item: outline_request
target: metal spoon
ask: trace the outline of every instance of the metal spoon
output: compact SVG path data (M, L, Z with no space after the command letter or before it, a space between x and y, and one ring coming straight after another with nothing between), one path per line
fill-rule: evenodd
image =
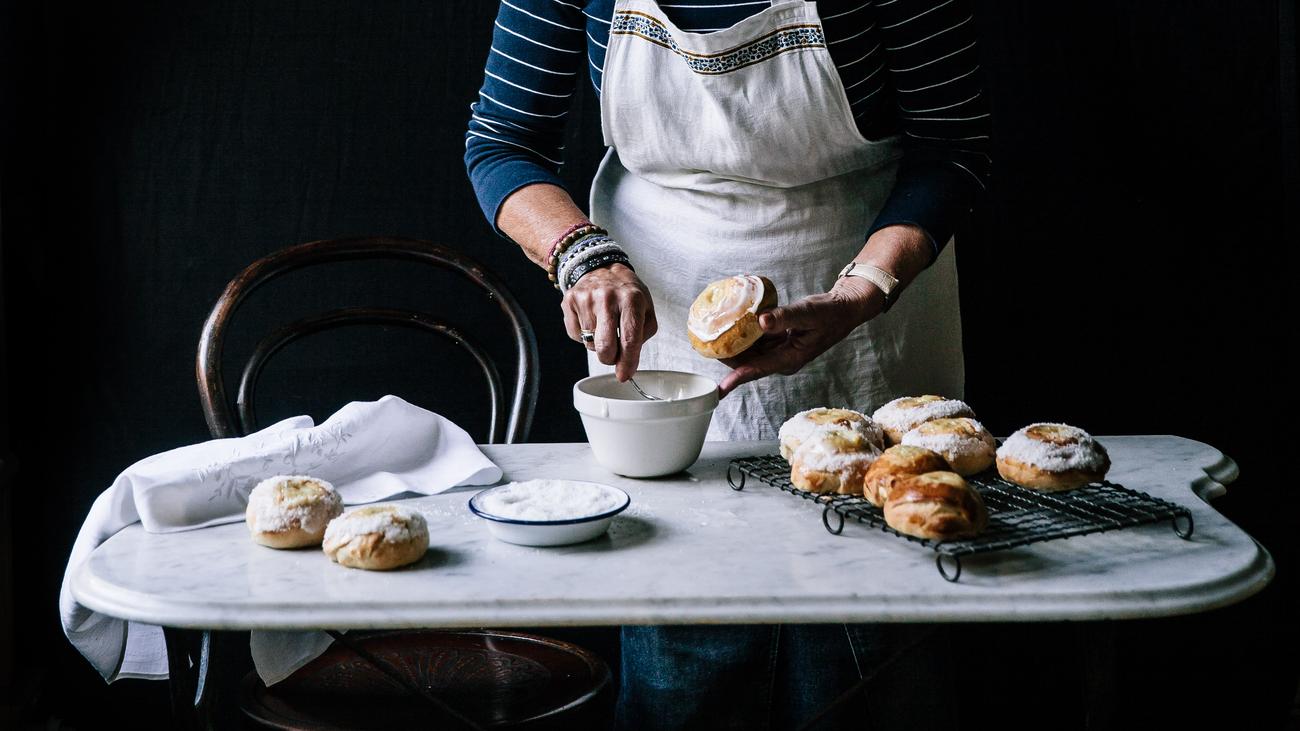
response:
M655 401L663 400L665 399L648 394L638 385L634 379L629 378L629 381L637 392L645 399Z

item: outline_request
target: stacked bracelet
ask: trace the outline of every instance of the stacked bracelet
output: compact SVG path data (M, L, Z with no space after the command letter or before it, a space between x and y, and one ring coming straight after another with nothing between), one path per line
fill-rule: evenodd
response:
M582 276L596 269L618 263L631 267L629 260L625 251L606 234L590 234L574 244L561 258L558 270L557 285L563 293L573 287Z
M558 269L559 264L567 250L584 238L593 234L606 235L605 230L589 222L583 222L570 227L555 241L550 250L546 263L548 279L559 289Z
M569 281L568 276L576 264L590 257L618 248L611 238L602 234L589 234L575 243L561 256L557 271L557 286L562 291L567 290Z
M573 286L585 275L597 269L615 264L622 264L631 268L630 261L625 252L615 244L611 244L615 250L594 254L583 259L570 268L564 280L562 291L566 291Z

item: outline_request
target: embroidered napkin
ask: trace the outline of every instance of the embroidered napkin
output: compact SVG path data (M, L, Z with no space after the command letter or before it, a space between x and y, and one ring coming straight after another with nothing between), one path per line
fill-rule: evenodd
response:
M127 468L94 503L74 545L61 588L60 611L63 628L70 641L109 682L122 678L166 679L168 675L162 628L117 619L93 612L77 603L69 587L72 574L96 547L130 524L140 521L148 532L176 532L243 520L248 494L257 482L275 474L308 474L332 482L347 505L383 500L404 492L432 495L460 485L492 484L500 479L503 472L484 456L467 433L447 419L391 395L372 402L351 402L319 425L306 416L293 417L245 437L213 440L168 451L145 459ZM269 682L281 679L322 652L330 641L324 633L254 633L252 646L260 675Z

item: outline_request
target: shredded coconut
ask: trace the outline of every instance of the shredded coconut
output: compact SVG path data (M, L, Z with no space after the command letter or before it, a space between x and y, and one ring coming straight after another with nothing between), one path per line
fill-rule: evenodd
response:
M925 395L917 397L905 397L893 400L876 410L872 418L886 428L905 433L925 422L940 418L975 417L973 410L963 401L932 395Z
M997 452L998 458L1006 458L1053 472L1060 472L1072 470L1101 471L1109 467L1109 459L1105 448L1084 430L1064 424L1050 423L1036 423L1023 428L1009 436Z
M838 427L850 429L859 433L877 447L883 447L884 433L882 428L867 416L851 409L836 409L820 407L799 412L782 424L778 434L779 439L783 447L790 451L796 450L804 440L808 439L815 431L829 427Z
M513 482L487 492L476 503L483 512L494 516L515 520L540 521L572 520L606 513L623 505L627 499L622 493L593 484L551 479L539 479L520 482Z
M817 430L797 448L791 458L791 464L797 463L800 469L832 472L836 472L855 465L869 466L880 454L880 450L863 435L852 430L833 426L823 426Z
M946 456L976 456L980 454L992 454L996 447L996 441L979 421L967 418L933 420L923 423L903 435L902 444L925 448Z
M311 533L319 532L333 518L342 512L342 499L329 482L304 475L277 475L261 481L250 491L246 515L251 529L263 532L277 532L298 528Z
M365 506L344 514L329 523L324 536L324 544L342 545L369 534L381 534L383 542L396 543L428 536L427 522L421 513L400 505L387 504Z

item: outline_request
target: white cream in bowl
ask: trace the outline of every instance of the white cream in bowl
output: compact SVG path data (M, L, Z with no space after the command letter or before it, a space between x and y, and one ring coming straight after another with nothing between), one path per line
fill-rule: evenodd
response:
M630 505L630 497L622 490L600 483L550 479L540 479L521 482L515 482L481 491L470 498L469 507L474 514L486 520L492 536L507 542L531 546L555 546L576 543L596 538L607 530L614 517Z
M557 521L587 518L609 512L627 503L627 495L608 487L594 483L547 479L511 483L489 491L477 504L478 508L491 515L517 520L536 521Z

